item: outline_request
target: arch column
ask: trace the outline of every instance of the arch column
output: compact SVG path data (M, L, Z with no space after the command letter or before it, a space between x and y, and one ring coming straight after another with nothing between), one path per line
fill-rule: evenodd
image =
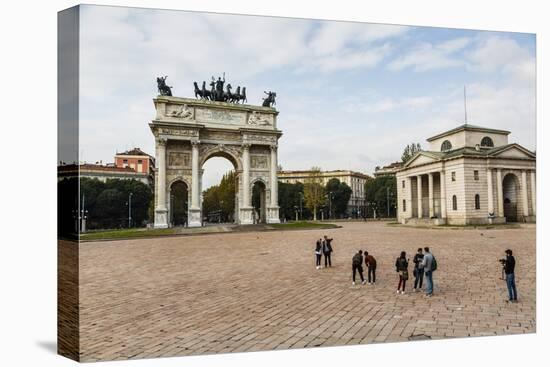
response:
M157 192L157 201L155 209L154 228L168 228L166 201L166 139L158 138L156 141L156 147L157 177L155 189Z
M192 149L192 164L191 200L191 204L189 207L189 212L188 219L189 227L198 227L202 226L200 202L200 193L199 150L199 141L191 141Z
M271 145L270 148L271 152L270 173L270 192L271 194L270 199L271 199L269 208L268 209L268 214L267 223L280 223L279 215L278 196L278 184L277 169L278 165L277 152L277 145Z
M251 206L250 193L251 195L250 180L250 144L246 143L242 145L243 150L242 153L242 164L243 168L242 177L242 200L243 206L240 208L239 219L240 224L253 224L253 207Z

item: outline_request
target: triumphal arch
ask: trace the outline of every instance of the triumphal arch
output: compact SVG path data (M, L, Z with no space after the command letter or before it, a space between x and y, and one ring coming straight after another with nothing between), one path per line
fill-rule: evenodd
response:
M186 224L190 227L202 226L202 166L210 157L224 157L234 165L236 179L235 222L241 224L251 224L255 222L255 212L251 203L252 189L255 184L260 184L263 188L261 199L264 220L268 223L279 223L277 172L278 162L277 154L278 140L283 133L277 129L277 110L264 101L264 106L256 106L208 98L195 99L174 97L169 92L154 99L156 115L150 126L156 142L155 207L154 224L155 228L165 228L169 226L173 215L170 211L173 206L171 192L176 185L185 185L188 199Z

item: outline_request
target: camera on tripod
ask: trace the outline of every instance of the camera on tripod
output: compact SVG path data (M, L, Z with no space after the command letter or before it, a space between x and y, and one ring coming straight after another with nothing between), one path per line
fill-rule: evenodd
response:
M499 259L498 261L500 262L502 266L501 277L501 278L499 279L504 280L506 279L505 275L506 259Z

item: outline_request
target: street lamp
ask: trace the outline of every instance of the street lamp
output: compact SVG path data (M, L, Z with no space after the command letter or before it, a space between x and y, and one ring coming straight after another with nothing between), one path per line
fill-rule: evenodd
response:
M303 220L303 208L302 204L303 200L303 193L301 192L299 192L300 198L300 220Z
M133 194L134 193L129 193L128 208L128 228L132 227L131 226L132 217L131 216L131 202Z
M329 201L329 218L332 219L332 209L331 204L333 197L334 192L330 192L328 193Z
M389 186L386 187L387 195L387 216L389 219L390 215L390 197L393 198L393 192L390 192L390 190Z
M296 205L294 206L295 212L296 221L298 221L298 206Z

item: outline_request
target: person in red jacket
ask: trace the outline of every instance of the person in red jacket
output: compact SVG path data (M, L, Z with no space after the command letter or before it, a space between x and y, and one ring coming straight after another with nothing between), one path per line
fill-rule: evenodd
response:
M365 259L364 257L365 264L368 270L368 283L374 285L376 281L376 268L377 264L376 259L365 250L364 253ZM371 281L372 278L372 283Z

